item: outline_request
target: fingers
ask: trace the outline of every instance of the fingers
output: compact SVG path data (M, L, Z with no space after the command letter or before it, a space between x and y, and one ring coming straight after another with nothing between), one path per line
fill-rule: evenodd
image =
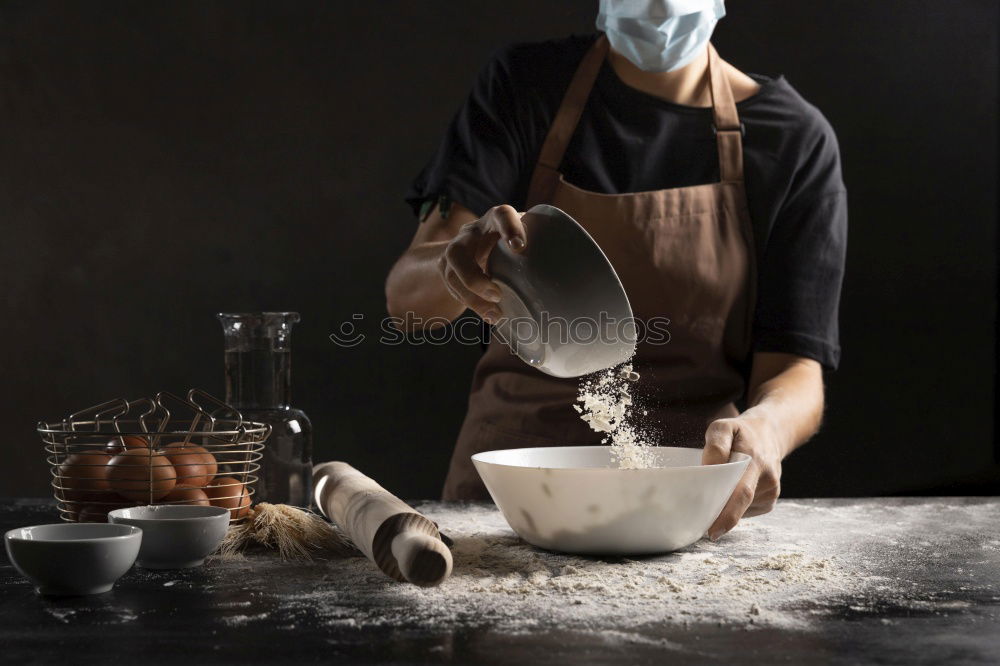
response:
M454 271L446 268L443 275L446 288L455 300L476 312L489 324L494 324L500 318L498 305L482 298L467 288L462 282Z
M775 478L773 478L765 472L759 478L754 499L750 506L746 510L744 517L751 517L766 514L773 510L780 495L780 482Z
M745 453L751 457L749 464L720 514L708 531L709 537L714 541L733 528L741 518L764 514L773 509L780 494L781 460L760 431L738 418L716 420L710 424L706 431L702 464L718 464L728 462L733 452Z
M481 246L491 243L490 239L484 238L482 231L477 225L473 224L465 227L445 249L444 254L445 267L444 268L445 276L451 280L457 279L466 289L476 295L479 299L497 304L500 300L500 291L486 275L476 259Z
M705 445L702 456L702 465L719 464L729 462L734 440L738 431L738 427L734 419L720 419L712 422L706 430L705 439Z
M453 299L471 309L481 316L488 323L493 324L499 319L500 313L498 305L494 302L483 298L468 288L446 258L442 256L438 263L439 271L446 289Z
M521 216L514 207L507 205L501 205L491 209L484 218L488 223L491 231L496 231L514 252L521 252L526 244L526 235Z
M764 502L759 502L756 500L747 508L742 518L749 518L766 514L773 510L776 505L776 497L774 501Z
M484 269L489 254L500 238L504 239L513 250L519 252L524 248L526 240L525 231L518 212L511 206L504 205L492 208L480 219L464 225L452 241L447 245L438 264L439 270L447 290L454 299L475 311L489 323L496 323L501 314L498 305L502 294L497 285L490 280Z
M714 540L734 527L754 500L759 473L759 469L752 461L717 519L709 529L709 537ZM712 422L706 430L702 461L706 465L727 463L739 436L739 427L736 419L720 419Z
M760 473L760 469L752 460L719 516L708 531L709 538L714 541L734 527L754 501L758 481Z

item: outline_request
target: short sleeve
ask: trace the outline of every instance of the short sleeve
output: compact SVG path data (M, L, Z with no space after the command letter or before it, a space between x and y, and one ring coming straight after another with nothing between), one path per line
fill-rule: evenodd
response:
M411 185L405 198L416 214L424 202L441 197L460 203L478 215L482 215L491 207L502 204L518 204L525 186L523 134L506 51L501 51L480 71L466 100L451 122L434 155Z
M821 130L803 151L806 156L794 175L789 193L778 213L758 267L758 297L754 320L753 351L789 353L817 360L829 371L838 367L841 355L838 318L841 289L844 273L847 237L847 194L841 179L839 152L834 134L824 120Z

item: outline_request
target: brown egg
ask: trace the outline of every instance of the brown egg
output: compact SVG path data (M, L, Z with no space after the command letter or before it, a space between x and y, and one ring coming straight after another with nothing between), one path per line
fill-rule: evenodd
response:
M245 486L236 479L231 477L219 477L203 489L212 505L230 509L231 518L236 519L248 515L250 504L250 498Z
M105 451L111 455L116 455L122 453L127 450L137 448L148 448L149 444L145 438L138 436L118 436L111 439L105 446Z
M57 469L57 475L54 480L57 498L67 502L78 503L85 503L106 492L110 489L108 478L110 456L99 449L87 449L69 455ZM75 506L72 510L79 509Z
M175 442L167 445L164 454L174 466L178 475L178 484L196 487L203 487L211 482L218 470L216 459L209 451L202 447L189 443Z
M160 500L161 503L174 503L178 504L210 506L209 496L200 488L183 485L178 485Z
M108 480L113 491L130 500L138 502L149 502L158 500L171 491L176 483L176 471L167 458L151 451L147 448L134 448L125 451L111 459L109 466Z

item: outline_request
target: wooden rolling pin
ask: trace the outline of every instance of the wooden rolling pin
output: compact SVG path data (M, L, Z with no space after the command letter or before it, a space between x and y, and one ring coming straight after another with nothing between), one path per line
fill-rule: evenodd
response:
M329 462L316 465L313 472L313 483L315 500L321 511L344 531L358 548L386 574L398 581L407 581L420 586L436 586L450 575L452 568L452 553L442 540L435 524L351 466L342 462Z

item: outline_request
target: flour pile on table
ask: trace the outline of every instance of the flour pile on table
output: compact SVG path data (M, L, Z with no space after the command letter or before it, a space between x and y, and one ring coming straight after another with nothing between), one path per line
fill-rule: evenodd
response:
M791 532L765 525L760 518L742 522L737 533L717 543L702 541L680 553L639 559L582 557L538 550L519 540L496 509L487 506L426 504L418 509L438 522L453 540L454 574L438 588L424 588L390 581L362 557L331 562L329 575L310 593L293 592L280 597L275 619L280 623L317 622L335 627L410 626L436 630L480 625L511 633L543 631L551 628L639 635L643 627L665 623L806 628L826 602L858 590L865 583L845 561L826 552L829 544L816 540L809 527L814 514L807 507L783 506L804 528Z
M646 440L634 419L631 386L638 377L629 363L619 368L609 369L581 382L578 391L577 403L572 406L594 431L607 434L601 443L610 443L612 454L621 469L644 469L656 466L656 451Z

